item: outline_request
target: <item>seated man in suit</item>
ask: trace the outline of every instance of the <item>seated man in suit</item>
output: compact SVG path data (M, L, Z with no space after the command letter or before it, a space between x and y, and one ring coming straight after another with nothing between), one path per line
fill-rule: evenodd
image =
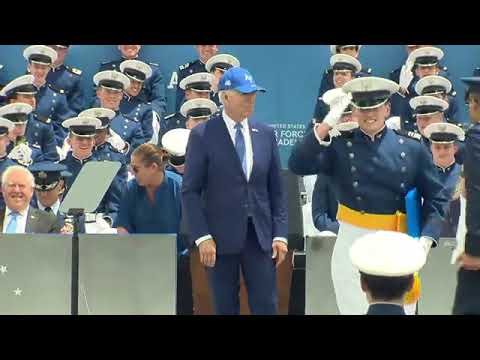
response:
M361 288L366 294L369 305L367 315L406 315L404 308L404 297L414 284L414 274L422 268L426 261L426 254L420 242L405 234L388 231L378 231L357 239L350 248L350 258L354 266L358 268L360 273Z
M18 234L29 233L60 233L60 225L55 215L32 207L31 208L30 204L34 191L35 182L32 173L24 167L15 165L8 168L2 175L2 191L6 206L6 208L0 212L0 221L2 221L2 232L11 234L20 233Z

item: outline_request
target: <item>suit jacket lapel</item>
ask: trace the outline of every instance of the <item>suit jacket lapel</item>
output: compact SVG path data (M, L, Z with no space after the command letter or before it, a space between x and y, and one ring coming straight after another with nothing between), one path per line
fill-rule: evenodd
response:
M32 208L31 205L27 214L27 217L25 229L25 233L30 233L34 232L35 224L37 223L38 216L36 216L34 212L34 208Z
M252 146L252 162L253 160L252 168L249 180L249 182L251 182L254 176L256 167L256 163L258 163L258 157L261 156L261 152L259 146L260 146L259 141L259 134L258 129L255 128L255 123L249 120L248 124L250 133L250 137ZM257 161L254 160L257 158Z
M4 218L5 216L6 209L2 209L1 211L0 209L0 233L3 233Z

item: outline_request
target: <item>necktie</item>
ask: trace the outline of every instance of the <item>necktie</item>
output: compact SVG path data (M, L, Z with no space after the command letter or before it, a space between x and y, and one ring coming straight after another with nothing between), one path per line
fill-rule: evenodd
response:
M237 123L234 128L236 129L235 142L235 148L240 161L241 162L243 171L245 175L246 178L247 176L246 157L246 153L245 140L242 131L243 125L239 123Z
M21 215L17 212L11 212L10 215L10 221L7 226L6 233L9 234L13 234L17 233L17 219L18 215Z
M50 207L46 207L44 210L47 212L52 212L52 208Z

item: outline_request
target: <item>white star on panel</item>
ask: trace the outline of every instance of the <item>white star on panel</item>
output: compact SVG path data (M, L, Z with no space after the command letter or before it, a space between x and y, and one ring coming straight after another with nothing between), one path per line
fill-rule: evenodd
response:
M16 296L21 296L22 292L22 290L18 288L14 290L13 291L15 295Z
M0 272L3 276L7 271L7 266L3 265L1 265L0 268Z

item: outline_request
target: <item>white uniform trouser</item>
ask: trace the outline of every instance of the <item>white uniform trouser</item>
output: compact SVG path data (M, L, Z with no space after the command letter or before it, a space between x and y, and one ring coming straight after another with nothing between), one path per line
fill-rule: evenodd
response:
M365 293L361 290L359 270L352 265L349 254L350 248L356 239L367 234L376 232L376 230L362 228L340 221L340 225L332 256L331 267L331 271L337 304L337 306L341 315L363 315L367 313L369 305ZM415 314L416 303L405 307L406 314Z

